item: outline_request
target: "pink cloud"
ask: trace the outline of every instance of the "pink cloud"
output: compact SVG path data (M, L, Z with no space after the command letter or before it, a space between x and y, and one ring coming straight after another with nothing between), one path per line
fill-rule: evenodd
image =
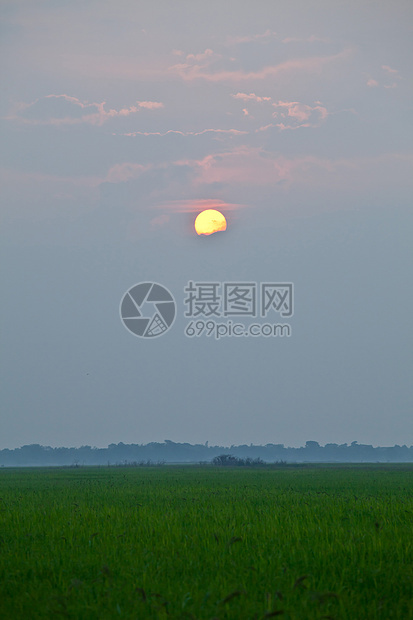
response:
M242 146L228 151L211 154L199 160L179 160L154 166L143 166L129 162L113 166L99 184L106 182L122 183L133 178L138 178L147 171L173 168L178 171L181 167L192 168L191 182L185 181L185 186L176 185L172 174L171 181L175 191L180 188L186 198L179 200L159 202L158 207L168 211L189 213L208 208L237 209L244 205L231 201L235 188L243 195L254 195L254 189L267 187L276 190L288 191L292 187L328 187L343 191L351 182L362 188L374 188L377 184L377 178L386 175L386 169L399 178L401 183L411 183L410 168L413 160L410 155L394 153L376 157L331 159L308 155L290 158L255 147ZM208 187L220 185L220 194L228 199L187 199L189 193L198 194L208 192ZM171 187L166 187L162 191L153 193L159 199L162 195L169 197Z
M401 80L403 79L398 70L393 68L388 65L382 65L381 68L385 75L382 74L380 82L376 79L370 78L367 81L367 86L372 87L382 87L386 89L392 89L397 87L397 82L395 81L388 83L388 79L397 80Z
M317 127L327 118L328 114L327 110L324 106L317 104L313 106L308 105L298 102L286 102L281 101L272 104L275 110L272 116L283 119L276 125L281 129L295 129L301 127Z
M385 71L392 74L399 74L399 71L390 67L391 66L386 65L382 65L381 69L382 68Z
M151 166L145 166L137 163L125 162L126 163L116 164L110 168L106 176L102 181L103 182L118 183L127 181L130 179L137 178L145 172L151 168Z
M150 109L159 109L164 107L164 104L160 102L150 101L137 101L137 102L139 108Z
M276 127L277 126L273 123L269 123L269 124L262 126L255 130L255 132L262 132L274 127Z
M224 153L218 152L198 160L175 161L154 166L144 166L131 162L115 164L103 177L59 176L0 169L0 181L10 196L19 196L22 210L27 208L27 216L36 218L51 210L55 210L58 202L70 200L74 206L83 204L83 197L93 202L99 197L99 185L107 182L122 183L134 178L138 178L150 170L170 170L169 185L158 191L155 186L148 190L147 195L158 202L152 227L162 226L167 223L166 215L174 213L193 213L210 207L225 211L234 211L246 206L245 201L252 207L260 195L259 188L268 188L271 195L275 197L295 189L304 192L316 188L335 192L364 192L370 196L377 192L386 191L389 174L396 187L404 187L410 191L412 185L411 168L413 163L411 154L401 153L390 153L378 156L331 159L313 156L287 157L258 148L244 146ZM193 174L180 181L180 166L191 167ZM197 199L199 195L217 194L216 182L220 182L219 191L220 199ZM38 197L39 206L33 209L30 198L33 194ZM168 200L171 195L175 197L180 194L184 197L180 200ZM7 208L14 209L15 205L12 200ZM139 210L141 202L132 208ZM279 205L280 201L274 200L274 205ZM302 208L307 208L305 199Z
M233 129L214 129L205 129L198 132L189 131L185 132L180 130L168 130L164 132L145 132L139 131L120 134L125 136L132 137L139 135L148 136L165 136L171 134L176 134L184 136L197 136L202 135L208 133L227 134L234 135L244 135L249 133L248 131Z
M185 61L177 64L169 68L169 72L174 71L180 76L182 72L183 73L188 72L195 68L200 70L204 69L206 70L214 64L217 60L221 59L221 55L214 53L212 49L208 48L204 52L196 54L188 54L185 59Z
M185 162L195 168L196 175L195 185L221 183L242 185L240 186L272 185L289 177L289 165L286 159L282 157L275 158L269 157L262 157L262 149L243 146L226 153L221 153L207 156L201 160Z
M197 79L202 79L211 82L225 82L232 81L237 82L249 80L261 80L278 76L285 73L294 73L299 72L318 73L327 65L341 60L349 56L351 50L347 49L337 54L329 56L318 56L307 58L299 58L286 61L274 66L267 66L258 71L252 72L222 70L215 72L210 71L211 68L209 63L199 64L187 64L189 63L178 64L170 67L170 71L181 77L184 81L189 81Z
M214 54L213 50L208 48L203 53L195 54L189 54L186 56L186 60L189 61L193 61L193 60L198 62L203 61L208 59L209 60L213 57L217 58L221 56L217 54Z
M207 209L212 209L232 211L246 206L244 205L235 203L231 203L216 199L186 199L182 200L176 200L159 203L157 207L176 213L195 213Z
M273 153L266 152L259 148L250 148L245 146L225 153L210 155L198 161L182 162L193 167L196 174L193 184L194 189L201 187L203 192L209 184L221 183L223 196L228 192L233 195L234 187L253 196L254 188L269 187L286 191L293 186L305 188L323 187L343 191L353 183L355 187L368 191L377 190L378 180L386 177L387 171L399 179L401 184L411 186L411 174L412 156L408 154L392 153L379 156L331 159L314 156L305 156L289 158Z
M235 94L231 94L231 96L235 99L239 99L245 102L248 101L262 102L265 101L271 101L271 97L264 97L258 96L254 93L252 93L248 94L239 92L239 93Z
M138 101L128 108L114 109L105 110L106 102L92 103L82 101L77 98L64 94L59 95L51 94L27 103L18 104L13 114L6 117L11 120L17 120L25 124L38 125L71 125L85 123L100 126L112 118L119 117L125 117L137 113L141 109L153 110L163 108L163 103L151 101Z

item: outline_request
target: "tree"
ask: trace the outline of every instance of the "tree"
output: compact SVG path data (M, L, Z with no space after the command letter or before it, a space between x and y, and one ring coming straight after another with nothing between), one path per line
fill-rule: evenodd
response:
M213 458L212 463L213 465L226 466L233 465L237 465L237 463L238 459L232 455L228 454L222 454Z

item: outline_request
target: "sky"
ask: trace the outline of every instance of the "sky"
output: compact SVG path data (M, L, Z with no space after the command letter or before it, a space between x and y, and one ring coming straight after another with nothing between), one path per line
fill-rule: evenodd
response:
M1 102L2 324L0 449L30 444L104 447L110 443L187 442L225 445L281 443L298 447L310 439L324 443L413 444L411 307L412 303L412 43L413 7L412 2L269 0L209 1L3 0L1 7ZM136 337L122 323L119 307L124 296L135 284L158 283L169 291L175 303L174 323L158 337ZM242 315L252 294L261 303L262 285L292 285L291 316L277 302L269 306L267 317ZM214 336L230 322L289 325L290 336ZM192 317L186 289L191 281L196 290L215 283L219 302L214 315L203 316L211 307L198 305L198 316ZM199 237L194 230L195 217L206 208L218 209L227 219L227 231ZM239 293L246 284L251 286L236 315L224 314L224 290ZM211 335L190 336L195 321L212 321ZM149 298L138 310L149 320L157 310Z

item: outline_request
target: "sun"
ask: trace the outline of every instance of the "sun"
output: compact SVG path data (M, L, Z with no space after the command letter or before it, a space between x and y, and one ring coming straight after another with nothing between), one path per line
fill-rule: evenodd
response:
M225 218L223 214L216 210L212 209L208 209L201 212L197 217L195 221L195 229L198 235L210 235L216 232L225 231L227 227L227 223Z

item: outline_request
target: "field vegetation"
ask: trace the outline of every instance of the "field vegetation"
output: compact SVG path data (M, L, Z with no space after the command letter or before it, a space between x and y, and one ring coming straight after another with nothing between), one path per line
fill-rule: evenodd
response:
M287 620L335 619L340 620L413 619L413 465L398 465L231 467L197 466L19 469L0 469L0 618L14 620L69 618L82 620L141 619L245 620L278 617Z

